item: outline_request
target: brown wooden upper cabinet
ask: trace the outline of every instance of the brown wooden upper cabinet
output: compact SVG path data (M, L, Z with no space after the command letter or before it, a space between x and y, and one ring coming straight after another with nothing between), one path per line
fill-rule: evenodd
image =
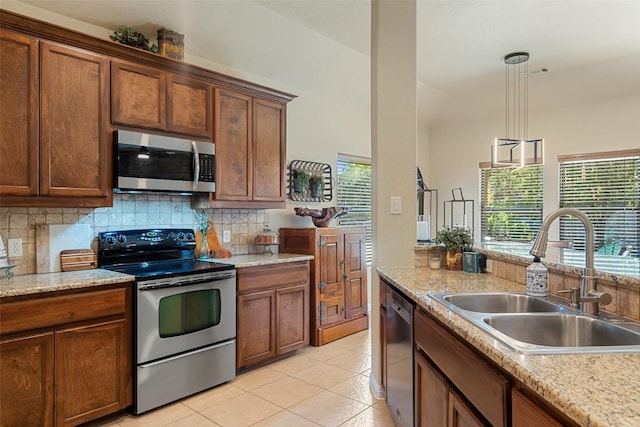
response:
M211 207L246 208L285 208L285 192L286 121L286 108L284 104L225 89L216 88L214 97L216 158L216 192L211 201Z
M112 88L111 111L112 124L115 124L159 130L211 139L213 118L212 107L212 85L204 81L159 70L159 69L112 60L111 81Z
M0 36L0 88L2 93L0 121L0 156L3 160L0 170L0 192L4 206L111 206L111 180L110 134L108 125L109 73L109 58L85 50L38 40L2 29Z

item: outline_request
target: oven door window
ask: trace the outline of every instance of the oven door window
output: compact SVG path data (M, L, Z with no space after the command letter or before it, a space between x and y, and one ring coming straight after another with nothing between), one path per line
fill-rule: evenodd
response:
M161 338L166 338L184 335L209 328L219 324L221 315L221 304L220 291L217 289L208 289L181 293L165 297L160 300L159 307L159 334Z

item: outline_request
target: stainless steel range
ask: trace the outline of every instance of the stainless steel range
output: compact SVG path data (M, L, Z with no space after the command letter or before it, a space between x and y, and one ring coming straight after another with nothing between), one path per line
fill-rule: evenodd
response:
M232 265L195 261L195 235L192 229L146 229L99 233L99 263L102 268L134 275L136 279L135 306L136 318L134 343L136 360L133 413L139 414L235 378L236 292L235 270Z

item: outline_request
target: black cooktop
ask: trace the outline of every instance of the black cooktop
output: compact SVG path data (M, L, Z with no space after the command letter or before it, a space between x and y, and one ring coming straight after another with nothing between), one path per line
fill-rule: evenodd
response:
M176 276L234 269L233 265L214 262L195 260L195 232L191 229L143 229L116 231L99 233L98 258L99 266L106 269L132 275L138 279Z

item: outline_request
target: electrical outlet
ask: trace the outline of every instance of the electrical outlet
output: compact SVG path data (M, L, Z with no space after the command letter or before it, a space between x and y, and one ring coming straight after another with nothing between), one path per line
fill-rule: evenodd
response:
M223 230L223 243L229 243L231 240L230 230Z
M18 238L14 238L16 239L8 239L8 256L11 257L22 257L22 239Z

